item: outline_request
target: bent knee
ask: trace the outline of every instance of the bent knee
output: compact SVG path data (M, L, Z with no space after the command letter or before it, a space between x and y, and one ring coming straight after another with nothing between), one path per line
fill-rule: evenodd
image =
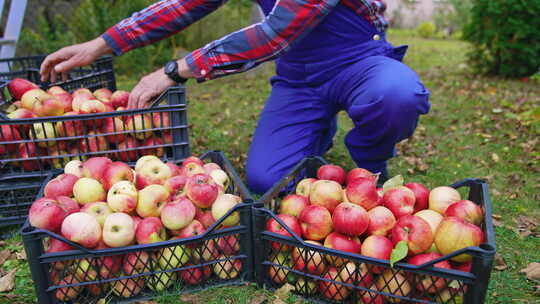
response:
M254 168L252 167L247 169L247 185L250 190L255 193L259 194L263 194L273 187L272 186L283 176L271 172L265 168Z

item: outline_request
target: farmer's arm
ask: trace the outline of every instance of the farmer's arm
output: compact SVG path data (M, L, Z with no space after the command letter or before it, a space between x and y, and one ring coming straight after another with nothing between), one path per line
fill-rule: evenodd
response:
M266 61L274 59L289 49L292 44L299 41L318 25L331 10L338 4L340 0L278 0L272 11L262 22L247 27L208 44L204 47L194 51L184 58L178 61L179 69L179 74L185 78L195 78L202 81L248 70ZM149 101L170 86L172 82L161 69L144 77L133 90L130 95L129 108L140 108L146 106Z
M109 29L101 36L88 42L66 47L48 56L43 62L40 70L42 81L46 81L50 77L52 82L56 82L56 73L62 73L63 78L67 78L67 72L75 67L86 65L91 63L101 56L107 54L120 55L132 49L152 43L165 38L182 30L220 7L227 0L162 0L125 19Z

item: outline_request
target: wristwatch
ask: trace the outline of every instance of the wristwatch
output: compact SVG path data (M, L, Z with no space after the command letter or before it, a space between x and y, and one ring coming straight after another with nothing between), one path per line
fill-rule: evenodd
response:
M179 83L184 84L188 79L183 77L179 75L178 70L178 64L176 60L172 60L168 62L167 62L164 68L164 73L172 80L177 83Z

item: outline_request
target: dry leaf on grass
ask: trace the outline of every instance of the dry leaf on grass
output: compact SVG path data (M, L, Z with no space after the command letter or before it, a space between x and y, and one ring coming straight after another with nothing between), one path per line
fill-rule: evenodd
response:
M184 294L180 296L180 300L187 303L197 303L198 301L198 297L196 295L188 294Z
M495 264L494 268L499 271L502 271L508 268L507 264L505 263L504 259L501 255L497 254L495 256Z
M255 296L250 300L249 304L262 304L267 302L267 297L263 294L259 294Z
M520 215L513 221L515 221L517 225L517 229L520 236L525 238L531 235L535 237L539 237L540 236L540 232L536 231L537 226L536 221L529 217L521 215Z
M9 249L5 249L1 251L0 252L0 265L4 265L2 264L10 257L11 253Z
M528 264L527 268L520 270L520 273L524 273L529 280L540 280L540 263L535 262Z
M274 300L273 300L272 304L286 304L286 302L278 298Z
M294 286L288 283L287 283L275 291L274 295L279 299L286 300L289 296L290 292L294 290Z
M26 257L26 252L24 250L20 250L22 251L16 252L16 258L19 260L26 260L27 256Z
M17 269L15 268L8 272L7 274L0 278L0 292L2 292L11 291L15 286L15 276Z

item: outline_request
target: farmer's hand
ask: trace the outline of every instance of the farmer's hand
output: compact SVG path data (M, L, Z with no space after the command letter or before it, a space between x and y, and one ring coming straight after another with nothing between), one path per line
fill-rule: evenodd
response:
M40 67L41 81L47 81L50 76L50 81L54 83L57 79L57 74L61 74L63 82L67 80L68 72L74 68L90 64L103 55L112 53L112 49L108 46L103 38L99 37L96 39L83 43L65 47L47 56Z
M149 101L150 102L169 87L176 85L176 83L165 74L163 68L162 68L154 72L143 77L130 93L128 105L128 109L132 109L143 108L148 106ZM184 59L178 60L179 74L185 78L192 78L193 76Z

